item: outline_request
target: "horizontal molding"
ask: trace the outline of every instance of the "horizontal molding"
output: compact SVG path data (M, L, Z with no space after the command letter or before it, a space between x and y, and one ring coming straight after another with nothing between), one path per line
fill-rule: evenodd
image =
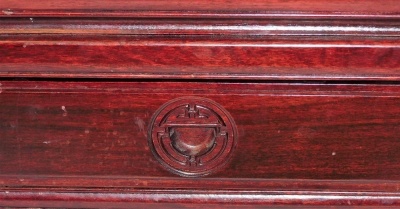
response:
M287 191L291 190L295 192L300 191L324 191L328 190L335 193L346 192L359 192L370 193L377 192L394 193L399 192L400 181L396 180L367 180L345 179L338 180L298 179L289 179L241 178L197 178L194 182L193 178L175 177L157 177L135 176L120 176L62 175L3 175L0 175L0 190L16 190L26 188L34 188L39 189L45 187L54 190L62 188L78 188L82 190L87 190L100 185L104 188L109 188L110 191L122 189L141 189L145 188L153 190L165 190L184 189L203 190L211 187L216 191L237 190L241 189L255 191Z
M201 206L224 208L231 208L233 204L237 204L235 208L260 207L272 206L277 207L288 207L309 208L313 206L320 208L325 206L331 208L354 206L363 208L377 206L396 207L400 206L399 181L368 180L326 180L282 179L249 179L207 178L194 180L186 178L166 178L132 177L64 176L43 176L39 175L31 176L8 176L0 175L0 182L4 185L0 187L0 206L17 207L55 207L60 206L72 208L79 207L125 207L136 208L161 206L165 207L184 208L186 204ZM14 185L9 183L15 181Z
M110 93L117 93L122 95L127 94L154 93L181 93L185 91L202 94L208 93L209 88L216 88L225 93L240 95L263 95L280 96L295 95L310 96L314 95L325 96L346 97L363 96L367 94L371 97L396 97L400 96L399 87L395 84L370 84L364 84L360 83L356 84L326 83L316 83L312 84L291 82L273 83L256 83L251 82L247 83L211 82L190 82L191 85L186 85L184 91L182 88L173 86L184 86L185 82L168 82L171 86L171 88L160 87L166 82L144 81L140 82L112 81L105 81L105 85L100 87L98 82L70 81L65 81L61 82L53 81L6 81L1 81L1 88L2 93L48 93L50 92L87 94L104 92L105 90ZM208 88L203 87L206 83Z
M400 14L398 11L382 13L383 12L368 12L342 11L338 12L310 11L295 11L297 10L289 11L198 11L194 10L190 11L186 10L182 11L161 11L163 10L151 11L123 10L70 10L72 9L62 10L49 9L43 10L39 9L27 10L3 9L0 13L0 17L10 18L11 17L87 17L109 17L132 18L175 18L179 19L188 18L203 18L208 19L217 18L230 19L234 18L249 19L285 19L289 18L304 19L317 19L321 18L328 19L400 19Z
M211 37L178 36L174 37L119 35L50 35L15 35L0 35L0 52L2 56L0 63L0 77L83 78L155 79L229 79L252 80L367 80L396 81L400 80L400 75L397 71L400 65L399 59L400 47L398 37L294 36L266 36L253 38L244 36L238 38L230 37Z
M357 208L363 206L400 206L400 193L371 192L343 192L337 193L333 192L303 191L248 191L244 190L238 191L220 191L218 192L210 190L186 190L182 189L169 191L151 190L142 189L130 192L125 190L112 192L108 189L100 189L86 190L72 189L56 190L52 191L40 189L25 188L24 190L0 190L0 206L17 207L25 207L29 206L42 207L59 207L59 206L71 208L106 207L118 207L141 208L145 205L146 208L165 206L165 204L174 204L174 208L185 208L188 206L210 206L218 204L218 208L225 207L232 207L233 204L243 207L256 206L316 206L323 207L352 206Z
M334 22L325 20L313 20L315 21L293 19L289 20L227 20L208 20L204 19L194 20L168 20L160 19L156 20L120 19L110 19L106 20L98 19L58 19L36 18L32 18L6 19L2 20L0 24L1 29L0 34L51 34L98 35L162 35L167 36L186 35L195 36L202 35L233 36L237 37L244 36L291 36L295 35L312 36L328 35L343 36L377 36L381 37L390 36L400 37L400 21L375 21L367 20L338 21Z
M0 15L5 16L62 16L66 17L73 16L85 16L90 17L97 16L142 17L172 17L176 18L195 17L230 17L234 16L243 18L248 17L270 18L282 14L291 16L324 17L344 17L344 16L356 18L378 17L395 18L400 16L399 12L400 6L396 0L388 0L380 1L368 0L360 1L322 0L318 1L294 0L285 1L267 0L239 1L241 0L222 0L208 1L196 0L192 1L172 0L168 1L156 0L143 1L139 0L120 0L116 1L100 0L94 0L90 1L78 0L73 2L66 0L58 0L50 2L41 1L35 2L24 0L19 1L3 0L0 9Z

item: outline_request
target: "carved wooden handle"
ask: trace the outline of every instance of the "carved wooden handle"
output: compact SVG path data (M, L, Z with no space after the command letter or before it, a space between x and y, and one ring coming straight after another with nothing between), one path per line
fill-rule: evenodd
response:
M215 143L215 134L216 130L214 128L200 127L178 127L170 129L170 133L172 144L175 149L182 154L189 156L193 156L195 157L200 156L208 152L212 148Z
M153 116L150 124L148 138L150 147L155 157L165 168L174 173L183 176L204 176L216 171L225 165L228 161L237 143L237 129L233 119L230 115L222 106L211 100L198 97L183 97L168 102L160 107Z

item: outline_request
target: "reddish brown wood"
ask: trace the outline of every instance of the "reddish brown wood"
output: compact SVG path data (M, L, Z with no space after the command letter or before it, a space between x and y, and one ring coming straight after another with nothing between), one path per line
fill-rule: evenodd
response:
M149 146L155 158L167 169L172 172L182 176L195 177L199 177L211 174L224 167L232 156L238 140L238 131L234 120L227 110L216 102L207 98L190 96L191 97L179 97L168 102L163 105L154 113L152 118L148 125L148 131L147 135Z
M332 204L336 206L325 208L361 208L373 208L385 206L385 208L395 208L399 203L399 197L392 194L378 193L340 193L327 195L326 192L307 192L304 194L301 192L282 192L268 193L251 191L251 192L242 191L238 192L210 191L185 191L185 193L178 193L171 191L152 191L142 192L136 191L131 193L125 192L121 194L120 191L108 191L107 193L91 192L84 191L78 192L42 191L38 190L33 192L20 190L18 191L10 191L5 195L0 194L2 201L8 205L16 207L30 205L36 207L48 207L91 208L105 208L109 207L128 208L190 208L210 207L215 208L266 208L267 204L273 208L309 208L320 208ZM231 204L233 199L236 204ZM376 198L378 194L380 198Z
M358 1L354 0L334 0L330 1L308 0L291 0L287 1L273 0L255 0L251 1L231 0L196 0L192 1L178 0L165 1L161 0L120 0L116 1L102 0L94 0L90 1L80 0L73 1L63 0L57 0L56 2L46 1L41 1L33 2L25 0L16 1L10 0L3 0L0 5L2 12L0 15L7 16L106 16L168 16L173 17L192 16L231 17L235 16L244 17L258 17L273 16L280 13L289 14L296 16L344 16L344 15L356 17L377 16L393 16L398 17L400 8L398 1L394 0L375 1L371 0Z
M317 85L193 83L153 83L149 82L127 83L2 82L1 107L2 128L7 140L1 140L3 156L1 174L82 175L124 175L135 176L145 174L151 176L175 176L165 172L152 155L147 144L147 127L153 114L163 104L173 99L189 95L206 97L220 104L231 114L237 125L239 134L238 150L234 151L233 162L214 177L249 178L338 179L388 179L396 180L400 178L396 161L399 157L396 132L400 121L398 106L398 87L383 85ZM44 152L47 157L42 158Z
M168 2L160 0L152 0L148 1L138 0L121 0L112 2L108 0L95 0L88 2L81 0L73 2L65 0L58 0L57 3L44 1L34 2L29 2L26 0L17 1L7 0L2 1L2 8L29 9L58 9L105 10L176 10L218 10L253 10L283 10L287 11L294 10L300 10L313 11L317 10L324 11L347 11L386 12L393 11L398 12L399 6L395 0L386 0L381 2L377 2L372 0L366 0L362 2L349 0L344 2L339 0L326 1L308 0L292 0L288 1L268 0L257 0L246 2L236 0L226 1L228 0L205 1L197 0L190 2L179 0L172 0ZM212 6L209 2L215 3Z
M285 13L291 11L289 6L282 14L275 14L274 18L265 19L260 17L248 18L239 16L222 19L217 19L200 16L185 19L179 18L151 18L143 14L126 18L45 18L41 16L33 16L29 18L4 18L0 24L3 29L0 33L0 51L2 58L0 65L0 77L55 77L92 78L207 79L290 80L399 80L398 69L400 65L399 57L400 17L374 16L366 16L362 18L355 18L344 14L336 17L314 17L312 20ZM358 7L354 14L358 11L383 14L396 7L392 0L384 3L361 3L366 7ZM208 12L213 13L227 9L231 3L220 1L214 5L218 10ZM312 11L322 5L306 3L300 0L288 2L304 5ZM133 1L124 1L122 5L129 4L136 5L138 10L141 6L150 6L149 2ZM263 2L258 3L279 7L287 3L277 1ZM252 3L243 3L243 10L252 9L259 5ZM328 5L333 2L326 2L325 7L341 11L341 4L337 4L337 8ZM178 8L178 1L168 2L171 7ZM190 5L204 4L199 0ZM39 3L35 6L45 6L45 3ZM359 4L350 0L348 4ZM180 5L179 9L184 9L186 5ZM77 3L75 8L79 9L81 5ZM20 4L8 2L7 5ZM59 2L61 7L66 2ZM203 11L200 6L197 11ZM105 1L98 1L99 5Z
M93 35L161 35L170 37L173 35L203 35L201 36L214 35L208 39L217 39L219 35L225 38L229 37L233 37L237 39L262 39L272 36L307 36L319 36L319 39L328 39L320 36L325 35L343 36L350 39L351 37L368 36L398 37L400 33L398 19L386 19L386 21L372 18L366 19L322 18L316 18L311 21L308 19L300 19L287 15L283 16L278 19L262 19L258 18L248 19L216 19L198 18L194 19L158 18L112 18L108 19L96 18L85 18L81 19L73 18L45 18L41 17L23 18L3 18L0 34L58 34ZM88 41L98 37L91 37Z
M3 81L0 97L1 134L0 149L2 205L17 206L29 204L36 206L65 205L73 207L94 207L102 203L123 207L136 202L146 203L164 202L169 203L226 204L228 199L235 199L236 204L287 205L399 205L398 144L397 132L400 122L398 109L400 93L398 85L374 85L266 84L157 82L39 82ZM200 96L212 99L227 109L235 120L239 131L238 149L234 151L233 158L226 167L204 179L181 178L164 170L152 155L147 144L146 131L150 118L157 108L169 100L188 95ZM65 188L80 192L67 192ZM47 193L38 189L47 188ZM189 195L187 191L192 191L194 196ZM294 179L310 179L304 181Z
M225 39L219 40L183 39L179 38L171 39L162 38L157 39L124 37L124 36L101 38L86 37L78 38L74 37L34 36L13 38L8 36L2 36L0 51L2 58L0 65L0 77L62 77L85 78L133 78L208 79L213 78L223 79L292 80L399 80L400 52L398 38L360 38L341 40L328 40L317 38L303 38L295 37L291 38L259 40L255 39L245 40Z
M359 208L400 208L400 161L398 132L400 127L400 5L397 0L329 0L266 0L244 1L240 0L192 1L129 0L25 1L0 0L0 207L125 208ZM176 101L185 101L184 108L167 106Z

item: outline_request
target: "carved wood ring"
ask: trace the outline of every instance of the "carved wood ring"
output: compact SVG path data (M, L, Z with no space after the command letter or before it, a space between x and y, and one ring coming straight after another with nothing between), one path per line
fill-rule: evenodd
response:
M209 99L198 97L182 97L170 101L160 107L153 116L149 126L148 142L153 154L160 163L171 172L183 176L202 176L207 175L221 168L228 162L237 143L237 129L233 119L227 111L219 104Z

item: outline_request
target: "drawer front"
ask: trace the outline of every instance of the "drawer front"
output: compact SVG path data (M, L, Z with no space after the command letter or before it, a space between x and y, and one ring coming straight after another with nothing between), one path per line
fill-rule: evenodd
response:
M210 177L244 178L344 179L400 179L398 170L400 165L399 140L397 133L400 129L399 86L329 85L325 86L319 85L198 83L103 83L2 82L1 105L0 112L2 120L1 132L0 171L2 175L85 175L178 177L164 169L152 154L149 143L149 134L151 119L159 108L169 101L190 96L182 102L200 103L199 98L209 99L208 106L211 110L219 109L212 104L218 104L230 116L224 116L221 111L216 113L223 117L229 117L236 128L229 130L228 134L235 135L235 147L230 156L232 157L221 170ZM167 115L168 110L158 115Z
M25 188L73 188L82 190L95 188L134 189L141 191L152 191L161 189L199 191L214 189L229 192L239 188L260 192L289 190L298 191L318 191L329 188L333 191L357 191L382 192L395 192L400 184L400 151L400 143L398 133L400 129L400 87L395 85L377 85L250 83L125 82L66 82L2 81L1 85L0 104L0 187L19 191ZM363 204L365 199L344 197L340 201ZM219 151L209 146L223 141L224 146ZM248 200L242 196L234 201L256 201L257 197L253 196ZM263 198L258 201L279 201L278 195L273 198ZM181 161L171 158L175 152L184 157ZM400 199L394 196L389 204L399 204ZM160 133L167 137L167 143L160 142ZM368 204L381 204L383 200L378 198ZM223 197L217 197L213 202L228 201ZM126 200L143 201L147 197L141 197ZM322 195L313 198L330 198ZM215 151L213 157L205 157ZM162 200L168 202L173 196Z
M101 208L272 208L356 208L400 207L400 155L399 151L400 109L400 3L395 0L374 1L259 0L249 1L235 0L199 1L121 0L112 2L108 0L0 1L0 187L0 207Z

